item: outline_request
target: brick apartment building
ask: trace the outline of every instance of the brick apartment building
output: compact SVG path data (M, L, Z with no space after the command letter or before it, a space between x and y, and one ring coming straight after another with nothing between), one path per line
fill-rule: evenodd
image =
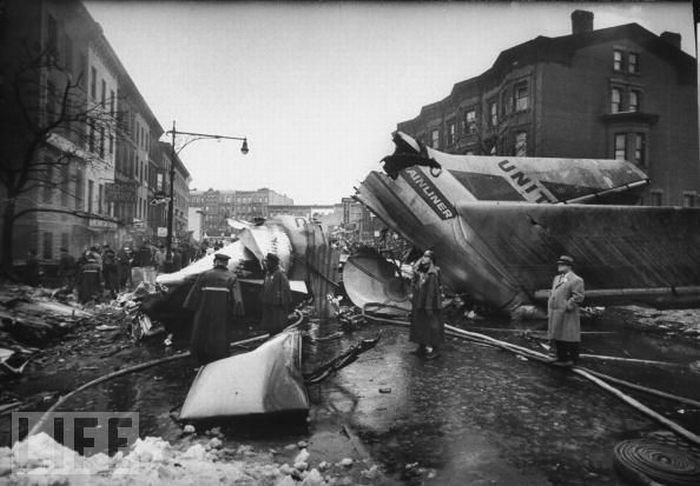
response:
M231 190L215 190L211 188L206 191L191 192L189 205L192 211L201 211L203 223L202 231L210 235L230 231L226 219L231 218L250 221L259 217L266 218L270 216L270 206L293 205L294 200L269 188L261 188L253 191Z
M620 158L634 162L649 175L651 182L643 197L643 204L699 206L700 168L698 138L697 60L680 49L680 34L665 32L658 36L634 23L594 31L592 12L578 10L572 13L572 31L570 35L552 38L541 36L500 53L491 68L479 76L457 83L445 99L423 107L418 117L398 124L397 128L434 147L449 153L579 158Z
M0 197L4 208L13 203L17 213L24 213L15 222L12 246L14 259L22 261L27 249L35 249L43 262L56 262L60 247L66 247L74 256L87 246L107 243L118 246L128 241L153 237L155 229L151 202L164 169L168 170L170 164L161 161L164 150L169 161L170 150L157 142L163 130L103 33L83 4L77 0L6 0L0 9L0 129L2 153L3 175L11 179L11 171L20 167L23 155L32 153L32 167L43 170L41 181L26 185L30 190L12 197L7 180L0 184ZM177 165L176 206L180 227L186 227L189 174L180 161ZM21 97L15 93L15 84L21 86ZM45 132L46 136L37 138L36 134ZM31 153L32 143L39 148Z

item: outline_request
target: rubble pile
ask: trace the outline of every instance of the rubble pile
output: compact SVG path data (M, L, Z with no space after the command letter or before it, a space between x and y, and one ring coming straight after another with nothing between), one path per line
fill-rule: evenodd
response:
M30 357L44 347L62 337L76 326L88 321L93 314L83 309L69 296L63 295L53 290L23 286L1 286L0 291L0 342L2 346L0 350L0 372L13 374L20 373Z
M205 441L191 441L177 447L158 437L148 437L137 440L126 454L119 452L111 457L103 453L98 453L88 457L80 456L74 451L59 444L46 434L40 433L15 444L12 448L0 448L0 478L11 483L31 485L50 484L131 485L168 483L173 485L206 484L239 484L289 486L298 485L309 486L353 484L347 476L349 468L354 465L354 461L348 458L336 464L322 462L316 467L311 467L311 456L306 447L300 447L291 464L274 462L276 451L257 452L251 446L225 447L218 437L202 437ZM362 473L362 478L373 479L380 474L375 466Z
M29 363L41 363L49 346L61 342L66 334L81 329L76 339L87 338L93 345L106 339L106 344L113 343L118 335L127 335L134 341L162 332L163 327L151 321L141 310L141 299L162 290L152 284L141 283L133 291L121 293L117 298L108 302L88 305L80 305L73 294L65 289L47 289L27 286L9 285L0 285L0 380L22 374ZM62 356L60 361L65 361L66 356Z
M165 331L163 325L157 322L153 322L142 310L142 303L145 298L164 292L165 288L158 284L154 284L147 282L141 282L133 291L120 293L117 297L111 304L113 308L122 310L128 318L125 331L134 341L138 341L144 338L158 334Z

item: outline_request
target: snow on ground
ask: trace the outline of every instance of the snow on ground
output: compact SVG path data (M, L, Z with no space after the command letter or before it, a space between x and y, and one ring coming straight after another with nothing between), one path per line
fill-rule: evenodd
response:
M250 448L224 449L220 440L212 439L205 443L196 443L183 450L176 449L168 442L156 437L148 437L136 440L127 454L119 452L112 457L100 453L87 457L80 456L74 451L57 443L45 433L40 433L15 444L12 448L0 448L0 483L23 485L125 485L129 486L166 483L170 486L187 485L228 484L290 486L299 485L307 486L347 484L344 480L333 476L330 465L323 465L318 468L309 468L309 452L305 449L301 449L293 466L275 463L270 454L255 454Z

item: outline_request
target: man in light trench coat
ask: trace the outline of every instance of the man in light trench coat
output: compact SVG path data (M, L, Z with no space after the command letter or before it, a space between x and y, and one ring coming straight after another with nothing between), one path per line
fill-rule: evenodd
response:
M584 299L584 280L572 271L574 261L572 257L563 254L557 262L559 274L554 278L548 305L548 328L550 340L554 342L557 358L554 364L562 366L571 366L578 360L580 337L580 317L579 306Z

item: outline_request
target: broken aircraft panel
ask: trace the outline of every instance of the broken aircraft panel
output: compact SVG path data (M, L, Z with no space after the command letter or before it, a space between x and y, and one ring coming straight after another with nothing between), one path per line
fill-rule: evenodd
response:
M562 253L570 254L578 261L577 270L587 282L587 303L651 303L657 305L685 305L700 301L700 209L657 208L621 205L636 202L647 181L646 175L631 163L621 160L566 159L468 156L448 155L424 146L401 132L394 135L396 153L384 159L385 174L372 171L358 188L355 196L386 224L418 248L434 250L445 283L455 291L468 293L478 301L509 312L520 305L545 302L554 270L552 262ZM363 299L381 302L386 291ZM361 287L366 284L359 280L353 284ZM588 205L593 202L617 205ZM387 279L385 285L396 285Z
M410 312L411 306L408 281L402 277L400 269L376 253L359 252L348 257L343 267L343 280L346 293L352 302L361 309L367 304L382 304L387 311L394 309L398 311Z
M237 241L223 247L217 252L229 255L228 269L239 275L246 314L256 315L259 311L259 292L264 279L262 261L267 253L275 253L280 259L280 266L288 275L293 296L296 302L306 297L308 293L307 280L315 278L318 272L309 272L306 266L304 257L312 244L307 241L310 232L307 221L303 218L288 216L281 216L257 225L251 225L242 230ZM165 295L151 296L143 303L143 310L146 315L163 323L170 332L184 331L190 327L192 322L192 313L183 309L182 304L197 276L213 267L214 254L207 255L177 272L158 275L156 282L166 287L167 291ZM323 275L322 278L333 279L336 275Z

